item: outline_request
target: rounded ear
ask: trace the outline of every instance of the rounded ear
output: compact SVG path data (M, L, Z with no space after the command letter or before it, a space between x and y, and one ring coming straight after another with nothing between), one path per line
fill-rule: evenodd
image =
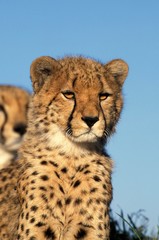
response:
M49 77L54 74L54 72L58 69L60 64L59 63L58 61L52 58L47 56L43 56L36 59L32 62L30 69L30 74L33 85L34 92L38 92L40 90L44 83L48 78Z
M120 86L122 86L127 76L128 72L128 66L126 62L120 59L116 59L111 61L105 65L106 71L107 71L113 76Z

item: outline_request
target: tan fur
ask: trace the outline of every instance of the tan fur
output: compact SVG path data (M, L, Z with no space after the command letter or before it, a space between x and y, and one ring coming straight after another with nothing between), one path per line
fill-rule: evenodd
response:
M29 93L26 91L20 88L12 86L4 85L0 85L0 169L7 166L11 161L15 159L16 153L23 139L26 127L27 121L27 108L29 101Z
M2 219L0 226L0 239L41 240L73 240L77 239L94 240L109 240L109 207L112 196L111 174L112 170L112 161L104 149L107 138L114 132L116 123L118 122L123 103L122 96L122 85L127 75L128 67L124 61L120 60L115 60L105 65L90 59L80 57L74 58L65 58L60 60L56 60L49 57L42 57L35 60L31 66L31 76L35 93L30 104L28 130L24 141L20 151L19 161L7 170L4 169L0 174L1 178L0 185L4 186L7 185L7 190L2 189L0 196L0 219ZM9 170L13 179L7 179ZM12 222L8 221L12 218Z

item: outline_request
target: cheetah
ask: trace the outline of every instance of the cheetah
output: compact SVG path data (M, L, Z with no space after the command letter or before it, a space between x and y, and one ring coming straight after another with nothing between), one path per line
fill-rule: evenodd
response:
M114 133L116 125L119 119L123 104L122 87L128 73L128 65L121 59L112 60L106 64L101 63L93 59L79 56L75 57L65 57L57 60L47 57L40 57L33 61L30 71L34 93L30 102L28 118L28 124L27 133L19 152L19 160L0 172L0 239L15 240L108 240L110 231L109 216L109 207L112 197L112 191L111 176L113 165L112 161L105 149L105 145L109 137Z
M30 94L25 90L19 87L8 85L0 85L0 169L5 167L11 163L12 161L16 159L17 151L20 146L23 139L26 131L27 121L27 110L29 102Z

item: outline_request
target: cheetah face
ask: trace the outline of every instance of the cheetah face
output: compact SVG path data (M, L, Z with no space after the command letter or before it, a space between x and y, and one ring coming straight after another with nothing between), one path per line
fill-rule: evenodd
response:
M73 76L73 78L67 83L62 87L60 92L55 100L57 106L55 110L54 108L50 111L56 111L58 115L57 118L57 124L64 134L65 134L75 142L92 142L96 141L100 138L104 138L110 133L106 125L106 107L104 111L105 104L110 104L112 92L108 85L106 89L104 89L97 76L93 76L93 83L87 85L84 78L79 73L78 77ZM86 76L84 77L88 78L91 76Z
M34 110L34 116L37 115L38 122L37 127L42 126L45 133L49 135L54 133L55 130L61 132L70 139L75 142L80 142L85 143L92 142L96 142L100 140L105 140L114 132L115 126L119 118L122 107L122 85L127 75L128 69L127 64L121 60L115 60L105 65L103 65L93 60L79 57L80 58L65 58L61 60L55 60L49 57L41 57L34 61L31 67L31 76L35 93L33 100ZM40 132L43 131L39 129Z
M28 93L22 89L13 86L9 86L1 85L0 88L0 141L1 147L5 148L8 151L14 151L18 149L21 144L24 135L26 131L27 117L27 106L29 102L29 97L30 99L29 93Z

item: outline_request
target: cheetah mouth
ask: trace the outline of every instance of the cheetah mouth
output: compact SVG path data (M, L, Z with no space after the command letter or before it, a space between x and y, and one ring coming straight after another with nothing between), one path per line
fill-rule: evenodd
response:
M73 135L70 137L74 140L72 141L79 142L96 142L99 138L97 135L90 130L84 133L82 133L78 135Z

